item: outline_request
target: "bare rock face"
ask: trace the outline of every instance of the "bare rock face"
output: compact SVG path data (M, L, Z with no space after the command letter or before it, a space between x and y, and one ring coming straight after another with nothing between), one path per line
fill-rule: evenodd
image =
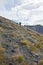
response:
M38 33L28 28L18 24L13 21L10 20L0 16L0 65L32 65L30 64L35 65L39 65L40 60L43 60L43 34Z

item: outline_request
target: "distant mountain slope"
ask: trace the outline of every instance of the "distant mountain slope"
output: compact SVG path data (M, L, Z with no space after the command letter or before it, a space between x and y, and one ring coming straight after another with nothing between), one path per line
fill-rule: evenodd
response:
M0 16L0 65L38 65L40 62L40 60L43 60L43 34L38 33L28 28L21 25L15 23L15 22Z
M39 25L34 25L36 26L25 26L36 31L43 34L43 26Z

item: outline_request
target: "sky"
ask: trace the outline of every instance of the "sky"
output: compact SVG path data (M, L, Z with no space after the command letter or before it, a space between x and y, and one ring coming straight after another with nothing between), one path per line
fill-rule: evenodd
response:
M24 26L25 24L28 25L39 25L37 24L43 25L43 0L0 0L0 16L2 16L15 21L16 22L21 22Z

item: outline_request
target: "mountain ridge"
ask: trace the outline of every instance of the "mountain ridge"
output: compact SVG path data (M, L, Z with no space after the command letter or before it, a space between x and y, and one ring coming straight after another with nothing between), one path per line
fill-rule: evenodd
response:
M30 26L28 25L24 25L27 27L33 30L42 34L43 34L43 26L41 25L34 25Z

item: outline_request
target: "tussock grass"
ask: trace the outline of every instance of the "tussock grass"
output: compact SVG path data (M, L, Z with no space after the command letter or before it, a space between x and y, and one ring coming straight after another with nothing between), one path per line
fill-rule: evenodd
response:
M39 63L39 65L43 65L43 60L40 60Z
M37 43L33 45L35 45L35 47L36 47L43 50L43 45L41 43Z
M38 52L37 48L33 45L32 46L32 42L31 44L28 40L21 40L21 44L25 45L31 49L32 51L37 53Z

